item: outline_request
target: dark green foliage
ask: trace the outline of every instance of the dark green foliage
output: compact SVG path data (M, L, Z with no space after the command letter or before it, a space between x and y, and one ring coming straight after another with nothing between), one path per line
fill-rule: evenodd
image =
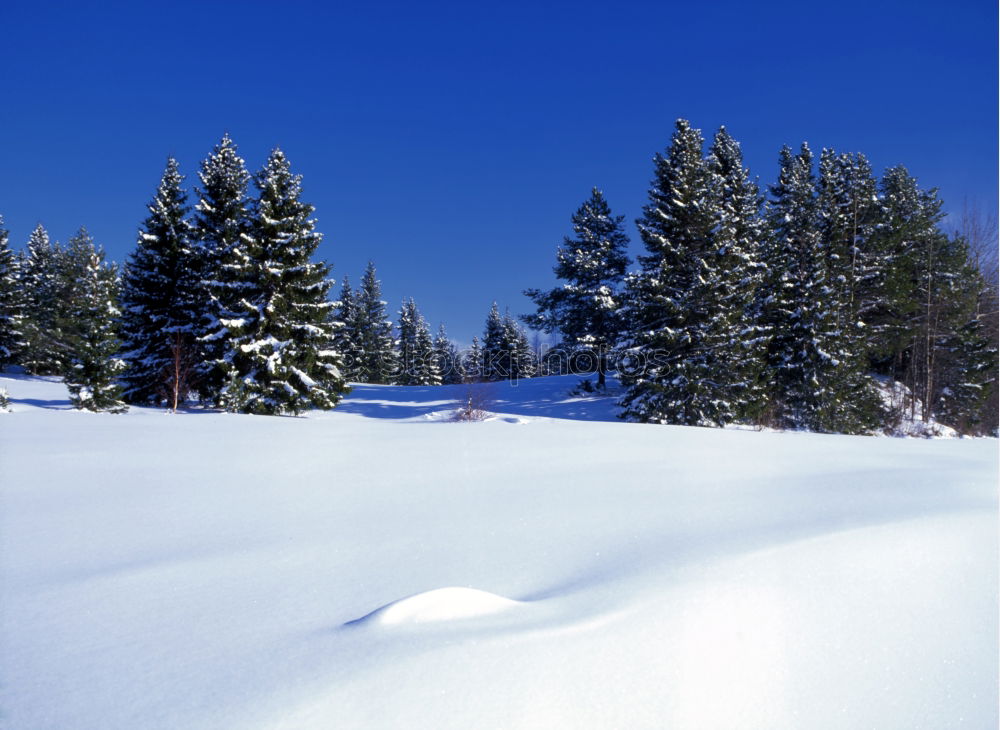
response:
M482 345L481 354L476 353L476 357L481 359L480 377L484 380L495 381L507 379L514 380L533 377L537 370L537 363L526 334L507 311L502 317L495 301L487 317ZM479 343L474 340L474 347Z
M441 375L430 334L426 322L418 310L412 298L402 304L399 321L399 371L396 382L402 385L441 385Z
M332 321L334 328L334 349L341 354L344 364L342 369L345 380L353 382L359 381L357 363L359 352L358 338L357 334L360 330L360 308L358 302L358 296L351 287L347 275L343 280L341 292Z
M60 262L62 251L58 243L52 244L44 226L40 224L33 230L19 264L19 280L23 290L23 346L20 362L27 372L36 375L50 375L62 373L65 365L64 353L58 342L56 322L60 317Z
M360 382L380 384L392 383L398 371L397 358L392 330L392 324L387 315L386 304L381 297L381 284L377 278L374 264L370 261L362 278L361 288L355 294L355 324L347 323L351 330L355 347L354 370L356 379Z
M251 226L247 193L250 177L232 139L226 134L202 163L199 175L201 187L197 189L199 200L195 208L192 237L197 244L194 249L200 287L198 295L201 316L196 333L197 361L194 372L203 400L218 403L225 381L225 329L221 323L222 318L230 318L238 312L241 300L249 291L250 284L241 278L245 249Z
M646 208L637 225L648 254L639 258L643 270L628 281L632 332L631 352L645 361L640 372L623 377L628 390L622 402L625 417L638 421L695 425L722 425L736 418L745 407L735 400L749 401L754 376L749 368L733 371L731 366L738 355L740 337L757 341L757 333L747 333L753 289L754 250L755 223L742 217L755 214L756 194L745 178L738 150L724 133L716 139L711 166L702 158L702 133L679 119L667 155L655 157L655 173ZM733 270L746 266L745 274Z
M226 346L227 385L222 398L228 410L262 414L297 414L309 408L333 409L348 389L340 369L341 357L331 346L334 334L330 319L334 304L326 299L331 284L328 265L310 261L322 238L314 230L313 207L301 201L301 177L291 173L287 157L275 148L255 182L260 194L254 206L252 231L225 266L241 284L241 296L233 316L220 320L227 331Z
M188 209L177 162L170 157L154 199L148 206L149 215L141 226L136 247L123 271L121 297L121 322L122 356L128 364L122 378L125 400L137 404L172 403L178 389L175 364L179 356L186 361L201 362L198 337L201 330L203 297L197 254L193 247L190 226L186 219Z
M563 347L570 351L580 348L594 352L600 386L604 387L608 350L618 341L623 329L621 310L621 287L629 261L627 254L628 239L623 227L624 216L613 216L601 191L594 187L590 198L571 216L576 238L565 237L563 246L557 250L554 274L566 284L548 291L529 289L523 292L537 304L537 313L521 317L530 327L560 334Z
M439 328L433 342L434 355L438 370L441 375L442 384L449 385L462 383L466 380L466 375L461 357L455 345L448 337L443 323ZM478 344L478 338L475 343Z
M121 388L116 380L126 364L117 356L119 344L115 329L119 312L116 303L117 274L113 267L104 266L104 253L94 247L92 239L82 230L70 247L82 263L72 283L73 295L66 309L65 316L59 323L62 344L65 349L66 368L64 374L71 401L75 408L99 412L124 413L128 407L121 399Z
M0 215L0 370L18 361L24 347L23 322L23 300L17 258L9 246L7 230L3 228L3 219Z
M766 266L762 261L762 246L766 236L766 227L761 216L762 199L757 185L744 167L740 145L721 127L716 134L707 159L715 224L712 245L707 253L703 276L716 298L715 308L702 332L705 345L711 353L715 396L719 404L716 409L718 422L757 421L766 407L766 347L769 337L759 304Z

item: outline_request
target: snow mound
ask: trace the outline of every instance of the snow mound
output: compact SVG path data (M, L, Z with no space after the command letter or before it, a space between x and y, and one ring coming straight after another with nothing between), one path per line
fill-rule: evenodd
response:
M358 624L397 625L438 622L477 617L501 613L517 606L521 603L486 591L463 587L445 587L421 593L390 603L351 623Z

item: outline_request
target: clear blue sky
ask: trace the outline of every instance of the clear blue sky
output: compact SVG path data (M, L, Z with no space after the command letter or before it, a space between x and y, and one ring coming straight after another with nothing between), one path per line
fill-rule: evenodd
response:
M521 289L550 286L555 249L570 230L569 217L596 184L604 190L614 211L627 216L631 236L652 174L651 155L667 146L675 118L684 116L709 136L723 123L741 143L752 172L767 184L775 179L777 152L784 143L866 153L877 171L901 162L926 186L939 186L948 209L958 211L964 198L994 210L997 198L997 5L995 0L920 2L759 3L579 2L562 3L126 2L3 2L0 7L0 206L17 248L39 221L60 241L84 224L115 260L125 260L168 155L175 155L192 185L200 161L227 129L254 170L274 145L281 145L300 174L325 238L320 254L356 283L367 260L374 258L393 312L403 296L413 296L433 327L444 320L454 338L466 343L479 332L492 299L520 313L531 309Z

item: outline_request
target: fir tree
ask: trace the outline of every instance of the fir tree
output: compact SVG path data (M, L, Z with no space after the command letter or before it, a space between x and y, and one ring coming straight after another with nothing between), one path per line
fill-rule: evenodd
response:
M474 336L469 350L465 355L463 362L464 376L467 381L477 382L483 379L484 365L483 348L478 336Z
M436 359L432 340L426 323L412 298L402 304L400 313L399 326L399 355L400 369L397 382L402 385L441 385L441 373Z
M121 389L116 379L125 367L125 363L117 355L119 343L115 330L119 311L115 302L116 272L112 267L104 266L104 253L95 248L92 240L84 231L71 246L76 254L82 257L87 248L90 253L73 282L74 295L67 309L65 319L59 323L62 341L68 353L66 370L64 374L71 401L75 408L99 412L123 413L128 407L121 399Z
M350 286L349 278L345 275L333 320L339 324L334 335L334 349L340 352L344 361L343 372L346 381L359 381L358 361L360 349L358 342L358 333L360 329L360 309L357 295Z
M442 379L442 383L446 385L458 384L465 381L466 376L461 358L455 345L448 337L444 325L441 324L433 342L433 348L435 360ZM475 342L478 346L478 338Z
M152 404L174 400L180 385L175 376L177 359L196 360L200 351L197 338L201 328L201 285L197 255L192 245L190 226L185 217L188 210L177 161L170 157L156 193L148 207L149 215L142 224L135 249L126 265L122 279L120 336L122 340L122 356L128 365L121 378L126 399L129 403ZM179 400L183 401L187 393L181 393Z
M251 285L240 277L246 262L250 230L249 203L247 192L250 177L233 141L226 133L207 159L202 162L199 177L201 187L197 189L199 200L195 207L193 236L197 242L196 263L200 280L199 307L202 315L197 328L196 376L203 399L218 403L225 381L226 330L221 323L221 319L234 317Z
M61 248L57 243L53 244L43 226L39 223L31 234L25 251L19 264L20 278L24 298L23 325L23 346L21 362L27 372L37 375L51 375L61 373L65 366L64 354L55 336L57 330L56 321L59 317L60 297L60 268Z
M624 216L613 216L601 191L594 187L590 196L571 218L576 238L565 237L563 246L557 250L554 274L566 284L548 291L529 289L523 293L534 301L538 309L537 313L521 317L531 327L549 332L560 332L563 347L570 351L581 348L591 351L596 355L599 388L604 387L608 352L618 339L622 330L620 290L629 261L627 254L628 239L623 226Z
M647 361L639 373L625 378L628 390L622 402L624 416L638 421L695 425L721 425L734 418L728 387L720 387L721 349L729 346L727 318L731 319L722 299L726 293L718 288L723 264L713 239L718 219L711 173L702 155L702 135L684 120L679 120L667 155L655 157L655 176L649 194L650 201L637 225L649 255L640 257L642 271L630 280L631 315L633 328L632 351Z
M357 310L357 324L352 328L357 352L355 363L357 379L361 382L379 384L387 384L392 382L398 370L391 321L387 318L386 303L381 297L381 285L376 276L374 264L370 261L363 276L360 288L356 294Z
M255 202L252 234L245 243L245 259L241 262L238 278L244 285L236 316L220 320L228 330L226 359L229 379L222 397L228 409L257 414L297 414L311 407L326 409L334 408L348 388L340 369L341 356L330 348L333 336L330 314L334 304L326 299L331 284L328 265L310 261L322 238L314 229L313 207L301 201L301 177L292 174L286 156L275 148L255 182L260 194Z
M19 270L17 258L9 246L8 239L8 232L3 226L3 219L0 215L0 372L8 366L17 362L23 349L22 289L19 283Z
M507 353L506 362L509 368L509 379L515 380L534 377L537 371L537 363L534 351L524 330L510 314L506 312L502 322L503 332L503 350Z
M480 376L483 380L492 381L505 379L511 375L510 353L504 325L504 320L501 316L496 302L493 302L486 321L482 343L482 347Z
M759 305L759 293L765 277L765 266L761 259L761 247L766 235L766 227L761 216L762 199L757 185L744 167L740 146L723 127L716 134L707 160L712 191L713 210L716 220L712 246L708 253L709 264L704 275L717 298L717 307L704 334L707 346L713 351L715 391L720 402L729 404L718 409L719 421L758 420L766 406L767 395L764 383L768 334Z

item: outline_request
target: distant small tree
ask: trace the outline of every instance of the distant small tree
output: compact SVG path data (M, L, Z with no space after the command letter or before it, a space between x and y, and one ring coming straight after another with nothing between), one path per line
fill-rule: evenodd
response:
M364 383L385 384L391 383L397 371L397 359L392 332L392 323L387 317L386 302L382 299L381 284L377 277L374 262L369 262L362 279L360 287L355 294L356 319L352 329L356 353L354 360L354 373L357 380Z
M22 290L18 280L19 272L17 258L8 245L8 232L3 226L3 217L0 215L0 371L17 361L23 347L23 319Z
M446 385L458 384L465 381L465 373L462 361L454 344L448 337L443 323L433 341L434 356L442 379L442 383Z
M624 230L624 216L614 216L601 191L595 187L590 196L572 216L575 238L566 237L556 254L555 276L567 283L551 290L527 289L524 293L534 301L538 309L536 313L523 316L522 320L533 328L560 334L564 346L570 350L580 348L594 351L599 388L605 387L608 351L618 339L623 329L620 290L629 261L627 254L628 237Z

